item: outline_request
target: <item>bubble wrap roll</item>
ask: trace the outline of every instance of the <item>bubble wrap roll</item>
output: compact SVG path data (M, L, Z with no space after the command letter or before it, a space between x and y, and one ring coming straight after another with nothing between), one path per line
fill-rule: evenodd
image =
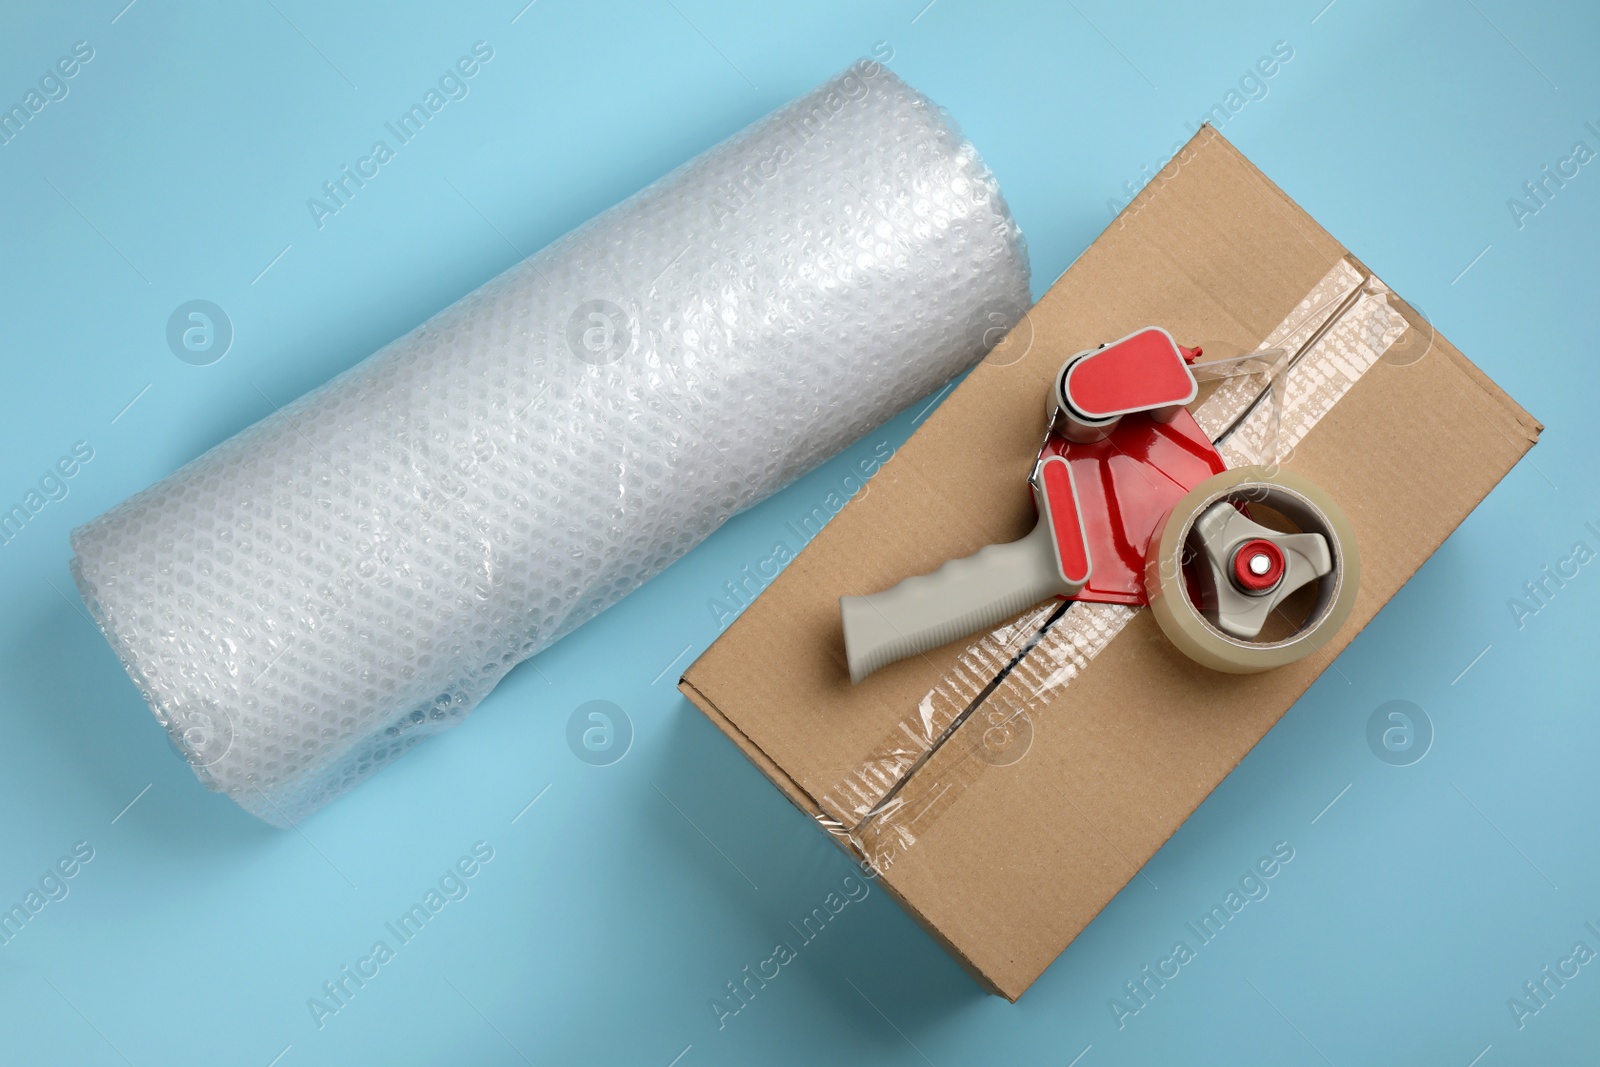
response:
M332 381L225 442L73 534L73 573L86 604L160 721L203 782L268 822L286 826L361 780L421 739L459 721L514 666L641 585L740 510L767 496L973 363L1028 307L1026 250L992 176L942 112L882 67L866 61L721 144L517 265Z

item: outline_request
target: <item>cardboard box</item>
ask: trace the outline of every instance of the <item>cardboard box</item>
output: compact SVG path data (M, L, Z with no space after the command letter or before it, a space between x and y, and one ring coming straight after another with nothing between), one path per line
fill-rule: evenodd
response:
M1541 427L1213 130L1205 127L1053 286L1031 313L686 673L679 687L793 801L855 855L877 863L885 889L990 991L1014 1001L1144 864L1536 440ZM1363 561L1360 595L1351 619L1329 646L1288 667L1248 677L1215 673L1184 659L1162 636L1147 610L1077 606L1054 620L1050 604L1027 612L1011 626L891 665L852 687L845 664L837 598L880 590L988 544L1020 538L1035 522L1025 480L1045 431L1050 381L1068 355L1154 323L1214 357L1315 334L1354 280L1377 296L1361 301L1371 321L1331 323L1321 365L1298 367L1300 438L1283 465L1328 490L1353 520Z

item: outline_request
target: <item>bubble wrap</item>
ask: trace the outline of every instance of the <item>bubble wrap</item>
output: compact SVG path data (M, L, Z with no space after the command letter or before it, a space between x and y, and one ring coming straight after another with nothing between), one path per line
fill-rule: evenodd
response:
M942 112L882 67L866 61L726 141L512 268L337 378L244 431L72 534L74 575L85 602L163 726L204 783L273 825L290 825L429 735L461 720L511 668L647 581L738 511L770 494L973 363L1028 307L1026 250L992 176Z

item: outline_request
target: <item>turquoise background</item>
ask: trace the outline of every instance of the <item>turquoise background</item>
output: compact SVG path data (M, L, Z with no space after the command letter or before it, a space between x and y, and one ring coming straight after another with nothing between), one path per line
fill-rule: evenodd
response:
M1600 1026L1600 964L1583 966L1519 1024L1507 1003L1600 926L1597 564L1586 564L1520 625L1509 603L1583 541L1600 550L1594 363L1600 168L1589 164L1521 224L1506 203L1581 140L1600 150L1600 8L1586 2L1323 0L1139 7L1104 0L991 4L960 0L812 4L495 2L352 4L92 0L0 15L0 104L16 102L79 40L94 56L0 153L0 501L9 508L81 440L95 455L0 554L0 904L18 901L80 841L94 856L0 953L0 1061L111 1064L936 1063L1540 1064L1594 1062ZM584 219L864 55L874 55L953 112L998 175L1030 242L1039 294L1204 115L1280 40L1294 55L1221 131L1549 427L1539 444L1017 1006L987 996L878 889L848 909L721 1029L709 1003L851 873L847 863L671 685L718 633L708 601L883 441L896 446L914 427L909 413L717 534L680 564L507 679L474 716L292 831L275 832L196 784L77 605L67 571L68 531L358 359ZM304 202L479 39L495 54L443 113L319 230ZM1295 856L1216 940L1120 1029L1108 1003L1280 840ZM320 1027L307 1005L479 841L494 851L468 888ZM225 359L195 367L168 350L167 317L193 298L222 306L235 332ZM631 746L609 766L580 761L566 739L569 715L592 700L612 701L632 724ZM1386 763L1367 739L1374 710L1400 699L1433 739Z

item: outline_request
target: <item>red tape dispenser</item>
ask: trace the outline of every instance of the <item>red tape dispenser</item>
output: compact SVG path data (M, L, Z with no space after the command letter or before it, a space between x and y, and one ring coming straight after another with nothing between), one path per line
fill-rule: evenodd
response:
M1188 657L1219 672L1254 673L1296 661L1321 647L1343 624L1353 607L1359 581L1359 558L1352 527L1329 495L1307 480L1275 468L1248 466L1231 469L1186 408L1199 392L1192 365L1202 352L1179 345L1160 327L1150 327L1068 359L1054 381L1053 418L1029 480L1039 519L1032 532L1016 542L990 546L877 594L840 598L848 666L853 683L894 661L932 650L956 638L999 625L1048 598L1150 607L1164 634Z

